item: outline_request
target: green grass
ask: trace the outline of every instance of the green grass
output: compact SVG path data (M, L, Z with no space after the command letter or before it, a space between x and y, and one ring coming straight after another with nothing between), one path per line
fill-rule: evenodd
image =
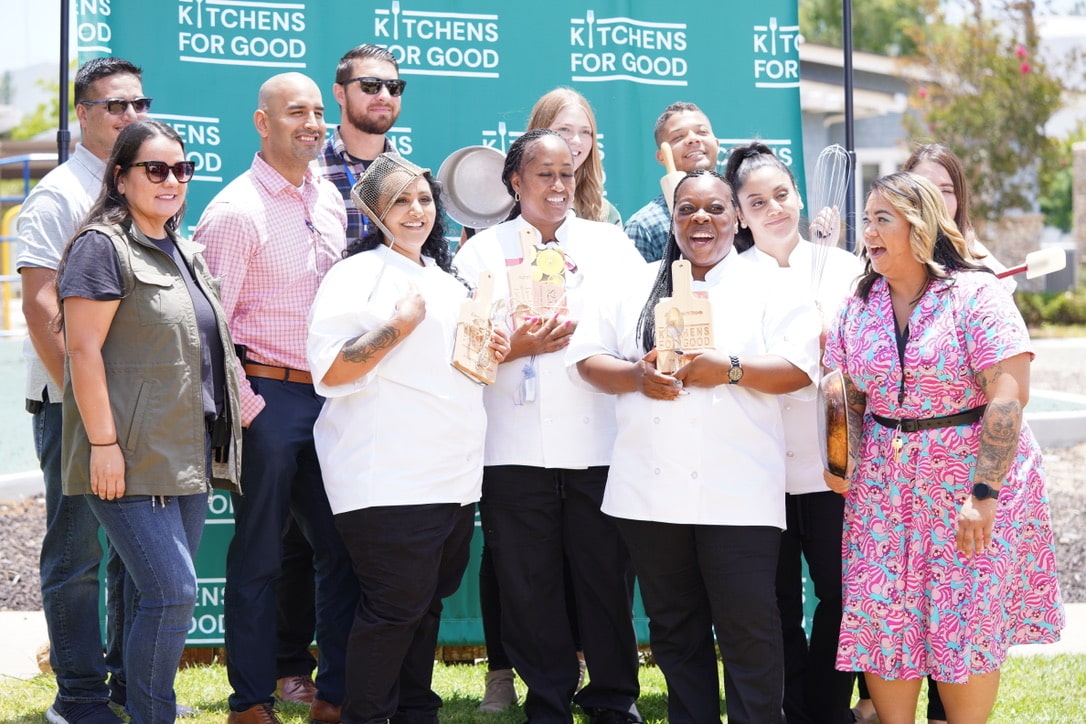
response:
M1003 670L1001 692L989 724L1050 724L1086 721L1086 655L1010 657ZM441 665L435 667L435 688L446 702L439 718L446 723L519 724L525 720L520 706L499 714L480 714L474 711L482 696L485 665ZM229 690L224 668L220 665L189 667L179 672L176 686L180 702L202 710L196 718L183 720L187 724L223 724L227 715L226 700ZM55 694L52 677L40 676L30 680L0 679L0 724L40 723ZM666 688L663 677L656 667L644 666L640 678L642 691L638 706L647 723L666 723ZM284 704L280 709L284 724L306 724L306 706ZM523 683L517 680L517 689L523 699ZM925 697L922 693L919 710L923 710ZM588 721L583 717L576 717L577 722Z

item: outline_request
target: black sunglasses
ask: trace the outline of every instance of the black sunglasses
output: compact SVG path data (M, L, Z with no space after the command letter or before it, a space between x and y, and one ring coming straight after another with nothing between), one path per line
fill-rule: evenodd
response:
M358 82L363 93L369 95L375 95L379 93L382 86L388 89L390 96L397 97L402 94L406 86L407 82L401 79L392 79L386 80L373 77L358 77L343 81L339 84L345 86L353 82Z
M146 161L129 164L129 167L144 167L148 178L155 183L165 182L171 170L179 183L187 183L194 177L195 163L191 161L180 162L170 165L163 161Z
M107 112L112 115L121 115L125 113L128 106L131 106L136 113L144 113L150 110L152 98L146 97L142 97L129 100L123 99L111 99L87 101L81 101L80 104L89 106L98 105L105 105Z

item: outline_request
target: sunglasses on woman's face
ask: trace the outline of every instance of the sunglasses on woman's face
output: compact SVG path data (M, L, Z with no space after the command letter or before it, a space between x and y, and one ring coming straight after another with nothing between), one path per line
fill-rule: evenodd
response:
M112 115L123 115L130 105L137 114L148 112L151 106L152 99L148 97L141 97L129 100L123 99L110 99L87 101L81 101L79 104L89 106L100 105L104 105L107 112Z
M178 162L172 165L162 161L145 161L130 164L130 167L143 167L149 179L156 184L165 182L171 170L178 183L187 183L194 177L195 163L191 161Z
M397 97L403 93L407 83L405 80L397 79L381 79L374 77L357 77L342 82L341 85L346 86L353 82L358 82L363 93L369 95L374 95L379 94L382 86L388 89L390 96Z

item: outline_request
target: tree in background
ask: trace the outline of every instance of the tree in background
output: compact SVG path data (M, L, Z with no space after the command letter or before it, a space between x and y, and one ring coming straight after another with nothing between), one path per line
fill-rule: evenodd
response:
M906 116L905 127L913 142L936 140L949 146L962 158L970 184L973 212L978 218L995 220L1009 210L1036 211L1038 207L1038 179L1059 165L1059 145L1045 135L1045 124L1060 107L1064 85L1037 54L1038 42L1033 0L1005 0L998 3L968 0L969 14L957 25L947 23L941 5L931 0L928 7L935 21L916 37L918 52L915 60L935 82L916 83L909 104L918 113ZM994 8L992 17L985 14L988 8Z
M890 56L910 56L916 52L916 30L926 23L927 10L925 0L853 0L853 49ZM799 16L801 32L809 42L843 48L842 0L802 0L799 5Z
M1051 224L1065 229L1070 202L1070 143L1058 143L1046 136L1044 126L1060 106L1066 79L1076 78L1071 57L1062 62L1060 68L1050 69L1037 55L1039 39L1035 22L1035 11L1049 9L1048 2L1028 0L853 0L853 49L902 58L903 66L919 67L927 81L914 83L904 129L914 143L937 141L950 146L964 161L973 197L973 216L993 221L1009 210L1036 211L1039 203ZM799 12L801 31L807 41L842 47L842 0L802 0ZM1075 9L1086 14L1086 2L1078 2Z

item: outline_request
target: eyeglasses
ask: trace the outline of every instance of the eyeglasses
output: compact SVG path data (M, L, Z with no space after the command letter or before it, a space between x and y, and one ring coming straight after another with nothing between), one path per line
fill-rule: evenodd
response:
M136 113L144 113L149 111L152 103L152 98L146 97L131 99L131 100L115 98L111 99L87 101L80 101L80 104L89 106L98 105L105 105L106 109L109 114L118 116L124 114L130 105Z
M353 82L358 82L363 93L369 95L374 95L379 94L382 86L388 89L390 96L397 97L402 94L406 86L407 82L401 79L381 79L374 77L358 77L343 81L339 84L345 86Z
M195 163L191 161L178 162L170 165L163 161L145 161L130 164L129 167L144 167L148 178L154 183L164 183L172 170L174 176L179 183L187 183L194 177Z

